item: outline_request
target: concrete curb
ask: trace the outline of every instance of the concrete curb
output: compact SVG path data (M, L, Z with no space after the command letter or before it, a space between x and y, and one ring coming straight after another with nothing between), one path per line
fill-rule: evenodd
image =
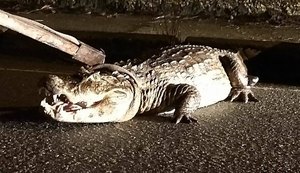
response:
M250 23L236 24L223 20L219 20L209 19L205 20L195 19L184 19L180 20L174 19L155 19L151 17L143 16L137 16L120 15L113 18L110 18L102 16L80 15L62 14L49 14L45 15L35 14L17 14L38 21L56 30L63 31L95 32L119 34L119 33L134 34L159 35L166 35L175 37L181 42L197 38L204 38L237 40L241 40L265 42L279 42L300 43L300 26L295 25L275 26L264 22L258 23ZM88 38L92 38L94 36L89 34Z

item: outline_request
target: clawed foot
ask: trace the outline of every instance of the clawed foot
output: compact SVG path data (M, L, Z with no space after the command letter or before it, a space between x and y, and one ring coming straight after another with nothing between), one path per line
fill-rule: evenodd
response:
M254 95L250 88L233 88L231 91L231 92L228 98L229 98L232 103L234 101L240 99L244 102L247 103L249 101L258 102L258 100Z
M182 113L183 114L179 114L179 116L175 116L175 123L177 124L181 122L186 123L190 123L197 122L197 119L191 116L190 114L186 114Z

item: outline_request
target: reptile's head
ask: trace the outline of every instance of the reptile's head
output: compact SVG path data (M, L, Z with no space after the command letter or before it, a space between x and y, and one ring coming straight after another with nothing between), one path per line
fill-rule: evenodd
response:
M55 120L63 122L81 122L88 123L111 122L118 122L125 121L132 118L137 113L137 105L135 101L135 92L134 87L129 80L120 81L118 78L111 75L100 75L100 72L96 72L87 77L77 79L70 77L66 78L62 78L51 74L46 81L44 87L46 91L46 98L41 101L41 105L47 115L49 115ZM136 108L132 111L132 106Z

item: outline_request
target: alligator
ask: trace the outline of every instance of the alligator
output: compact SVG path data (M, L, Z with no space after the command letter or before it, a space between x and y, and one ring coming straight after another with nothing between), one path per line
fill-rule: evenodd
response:
M258 77L254 76L248 75L246 67L244 63L241 51L237 52L200 45L178 45L171 47L165 48L159 53L144 61L134 60L112 64L104 64L82 67L79 74L75 76L60 77L55 75L50 75L45 82L44 86L46 97L41 101L41 105L46 115L50 115L55 120L63 122L97 123L112 122L123 122L132 119L135 115L148 112L153 113L159 113L170 110L175 110L174 115L175 123L184 122L193 122L198 120L191 115L199 108L214 104L227 98L231 101L238 100L243 102L254 101L258 101L255 97L251 89L258 81Z

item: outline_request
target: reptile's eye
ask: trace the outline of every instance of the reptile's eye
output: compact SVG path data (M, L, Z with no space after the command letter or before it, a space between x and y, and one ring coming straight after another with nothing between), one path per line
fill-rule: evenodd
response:
M69 102L69 101L66 95L65 94L61 94L58 98L60 101L65 102Z

